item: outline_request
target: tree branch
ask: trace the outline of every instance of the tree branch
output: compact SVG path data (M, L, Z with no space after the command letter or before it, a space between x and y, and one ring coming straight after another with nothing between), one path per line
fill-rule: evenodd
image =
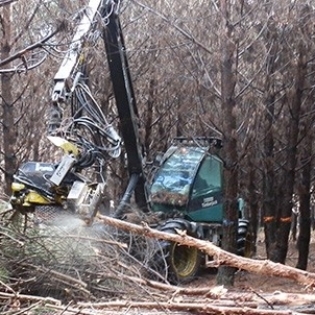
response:
M150 7L144 4L143 4L136 0L132 0L132 2L133 2L142 8L145 9L159 17L165 22L167 23L174 28L185 37L190 40L195 44L201 48L208 53L211 54L213 53L209 48L204 45L193 36L184 30L176 24L171 22L166 16Z
M57 28L56 30L45 37L39 41L19 51L14 54L3 60L0 60L0 67L1 67L11 62L16 59L21 58L24 54L37 48L41 48L43 45L45 43L53 37L59 32L63 30L65 28L65 24L63 21Z
M17 0L0 0L0 7L7 5L14 2L19 1Z

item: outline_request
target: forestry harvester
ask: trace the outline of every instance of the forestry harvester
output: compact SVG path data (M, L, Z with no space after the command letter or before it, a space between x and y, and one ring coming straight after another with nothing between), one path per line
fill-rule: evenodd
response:
M129 181L125 192L116 210L110 215L123 220L126 209L131 210L130 203L133 197L138 209L148 214L152 213L160 219L153 224L156 229L170 233L176 233L183 231L188 235L220 245L222 238L222 228L224 223L223 202L223 163L217 154L222 144L218 138L175 138L169 149L154 162L150 172L147 171L138 129L138 113L119 16L120 0L90 0L89 4L80 13L80 18L70 46L54 78L49 124L49 140L64 151L63 157L56 163L28 161L22 165L14 176L10 201L14 209L23 213L32 212L40 207L51 207L80 214L90 221L95 217L101 205L106 188L105 169L109 158L116 158L120 155L122 145L126 153ZM118 116L121 136L110 123L96 102L89 88L86 67L86 47L100 28L104 43ZM168 265L168 274L172 282L186 282L193 279L210 257L204 257L195 247L181 246L171 242L163 242L164 255ZM241 206L239 212L237 239L237 254L248 255L248 222L245 218ZM92 168L98 170L97 181L87 176L86 170ZM68 119L64 121L62 113L67 110L72 113Z

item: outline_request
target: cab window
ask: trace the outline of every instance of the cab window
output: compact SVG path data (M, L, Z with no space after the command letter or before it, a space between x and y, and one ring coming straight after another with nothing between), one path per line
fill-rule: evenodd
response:
M194 176L197 167L204 154L203 150L199 148L177 148L175 152L170 156L162 166L156 175L152 184L151 189L151 193L156 193L163 190L164 191L186 195L188 195Z
M212 156L207 156L203 162L196 176L193 188L193 194L199 194L200 192L204 193L205 191L216 190L222 190L222 162L216 158Z

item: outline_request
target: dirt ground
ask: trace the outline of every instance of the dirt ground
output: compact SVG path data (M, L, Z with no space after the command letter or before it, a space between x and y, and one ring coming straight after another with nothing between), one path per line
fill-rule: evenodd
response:
M272 293L278 291L292 293L310 293L306 287L297 283L293 280L278 277L274 277L246 272L247 271L238 271L235 276L235 281L233 290L238 291L252 291L258 293ZM199 279L195 280L191 285L200 287L207 286L216 286L216 274L213 272L206 272L201 275ZM295 268L298 256L298 252L296 248L296 242L290 241L286 264ZM257 253L253 259L266 260L266 255L264 239L264 235L262 231L258 236L257 247ZM315 232L313 232L312 239L310 246L308 267L307 271L311 272L315 272Z

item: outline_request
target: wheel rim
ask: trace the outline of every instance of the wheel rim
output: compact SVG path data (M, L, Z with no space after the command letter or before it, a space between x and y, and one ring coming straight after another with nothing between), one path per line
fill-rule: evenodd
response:
M198 249L193 247L186 246L184 245L174 244L172 247L171 257L172 263L172 265L178 277L183 278L189 277L192 273L194 273L196 267L196 263L198 260Z

